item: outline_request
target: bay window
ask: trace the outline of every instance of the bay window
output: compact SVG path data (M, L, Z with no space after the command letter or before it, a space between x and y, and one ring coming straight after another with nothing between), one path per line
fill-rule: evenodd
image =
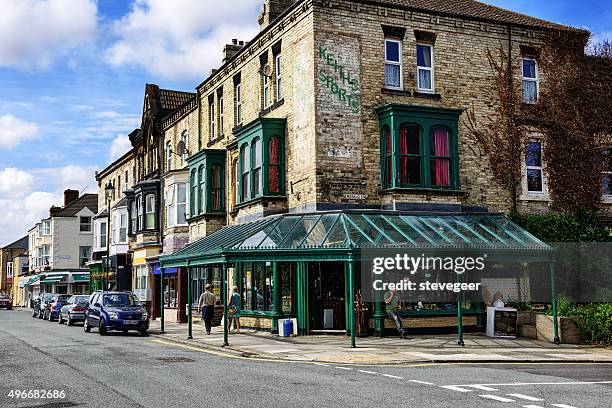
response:
M220 214L224 212L224 192L225 150L205 149L188 158L191 178L190 218L207 214ZM186 207L186 196L187 184L184 184L177 193L180 194L176 205L182 208Z
M186 224L186 211L187 189L187 183L177 183L169 186L167 192L166 202L167 214L167 226L172 227Z
M99 236L98 248L102 250L106 250L107 248L107 224L108 226L107 220L103 220L99 222L99 231L98 238Z
M166 144L166 170L168 171L172 169L172 146L171 141L167 141Z
M381 132L380 152L381 168L381 183L383 189L406 188L444 190L455 190L459 189L458 142L457 138L458 128L458 121L461 110L393 104L389 104L377 109Z
M526 167L526 178L527 192L531 194L544 194L543 160L542 162L542 146L540 141L531 141L527 143L525 155L526 157L525 161Z
M242 174L241 175L241 201L245 201L251 198L250 179L250 150L248 144L244 144L241 149L240 157L241 163Z
M155 200L155 195L151 194L147 194L145 198L146 211L145 228L148 229L153 229L155 226L155 213L156 209Z
M191 178L190 203L190 215L193 216L197 214L198 212L196 207L197 203L197 198L198 184L197 173L195 169L194 169L190 172L191 174Z
M420 92L425 92L432 93L434 89L433 53L433 46L428 44L417 44L417 90Z
M400 40L387 38L385 40L385 87L395 89L403 89L402 78L402 45Z
M522 58L522 76L523 98L523 103L536 103L538 96L538 76L537 61L532 58Z
M43 221L43 235L51 235L51 221L49 220L45 221Z
M138 225L137 231L138 230L143 229L145 225L144 224L144 215L143 200L142 195L139 195L137 199Z
M281 193L281 160L280 143L278 137L272 137L269 141L269 177L268 184L270 193Z
M199 200L199 213L203 213L205 209L205 193L206 189L205 176L205 169L203 165L201 165L198 170L199 188L199 192L198 196Z
M136 233L137 229L138 229L137 220L138 213L137 212L137 204L136 200L135 200L131 202L131 209L130 213L131 217L131 226L130 224L131 232L132 234Z
M261 174L262 158L261 143L261 139L257 138L252 142L251 149L251 153L253 164L253 170L252 168L253 176L253 194L258 197L261 193Z
M223 201L222 174L222 168L218 165L213 165L211 168L211 211L221 211L223 207L222 206Z
M174 191L175 191L175 184L168 186L166 194L166 206L167 226L172 227L176 225L176 214L175 210L176 206L174 201L175 197Z
M128 219L127 213L122 211L119 216L119 243L127 243L127 217Z

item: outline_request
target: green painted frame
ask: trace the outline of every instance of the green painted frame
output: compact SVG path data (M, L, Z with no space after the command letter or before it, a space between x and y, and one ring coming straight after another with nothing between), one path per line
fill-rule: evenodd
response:
M189 187L190 195L189 204L190 208L189 215L190 219L204 215L219 214L224 214L226 211L225 186L226 174L226 150L214 149L204 149L194 155L189 157L187 160L189 167ZM212 208L212 190L210 186L212 185L212 166L219 166L221 170L221 207L218 211ZM202 201L200 185L202 175L204 178L205 190L204 205L202 205ZM196 191L197 197L193 197L193 185L195 180L197 183ZM194 176L198 179L194 180Z
M458 120L464 110L422 106L395 104L387 104L376 109L379 121L380 137L381 182L383 191L397 189L423 189L451 191L460 189L459 169ZM419 129L419 136L421 148L420 158L421 178L421 184L400 184L400 151L399 144L400 128L404 125L416 125ZM430 131L436 127L443 127L449 130L449 143L451 164L450 169L451 182L449 186L436 186L431 184L430 163L432 156L430 152ZM386 150L387 146L384 131L385 127L389 127L391 134L391 148L392 178L389 183L387 176Z

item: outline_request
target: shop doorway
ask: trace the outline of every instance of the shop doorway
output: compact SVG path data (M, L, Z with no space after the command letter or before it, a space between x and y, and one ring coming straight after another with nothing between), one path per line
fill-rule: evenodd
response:
M313 262L308 264L308 270L310 317L310 332L333 332L344 333L346 329L345 292L345 279L344 262Z

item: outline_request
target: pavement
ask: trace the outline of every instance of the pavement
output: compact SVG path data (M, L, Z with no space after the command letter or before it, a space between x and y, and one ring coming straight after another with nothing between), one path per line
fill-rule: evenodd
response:
M289 337L281 337L265 332L242 330L240 334L230 334L228 347L223 347L223 330L221 326L213 328L211 335L207 335L199 319L194 319L192 331L193 339L187 339L188 331L187 324L165 323L165 334L160 334L160 321L151 321L151 333L164 341L213 350L251 358L345 364L400 364L424 362L448 363L453 362L500 362L612 362L612 348L565 344L558 345L542 341L527 339L492 338L477 334L466 334L464 338L465 346L457 345L457 335L413 336L406 340L388 337L361 337L356 339L356 348L350 348L350 338L342 335L316 335Z
M494 363L419 363L400 365L331 364L318 362L249 358L215 350L172 342L161 336L141 337L138 333L100 335L95 329L85 334L81 325L69 326L30 318L28 310L22 312L0 310L0 408L127 407L256 407L260 406L289 408L318 407L390 406L474 408L594 408L609 407L612 399L612 364L567 362L539 363L498 362ZM250 336L231 336L230 341Z

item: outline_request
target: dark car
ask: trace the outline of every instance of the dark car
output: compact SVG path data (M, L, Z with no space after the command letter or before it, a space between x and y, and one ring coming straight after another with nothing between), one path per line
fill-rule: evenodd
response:
M92 327L97 327L101 336L112 330L119 331L126 333L130 330L135 330L140 332L144 336L148 335L149 321L147 312L136 296L129 292L118 292L96 291L90 296L89 303L84 322L84 331L89 332Z
M37 317L42 320L44 312L50 302L54 296L59 295L52 293L41 293L38 297L34 299L33 306L33 312L32 317Z
M55 318L59 317L60 311L61 309L72 296L72 295L67 294L54 295L51 300L47 304L43 311L43 319L51 321L55 320Z
M12 301L8 294L0 293L0 308L6 308L7 310L11 310L12 308Z
M89 295L75 295L69 298L67 302L61 309L58 320L58 323L61 324L65 321L69 327L71 325L77 321L83 321L85 317L85 313L88 307Z

